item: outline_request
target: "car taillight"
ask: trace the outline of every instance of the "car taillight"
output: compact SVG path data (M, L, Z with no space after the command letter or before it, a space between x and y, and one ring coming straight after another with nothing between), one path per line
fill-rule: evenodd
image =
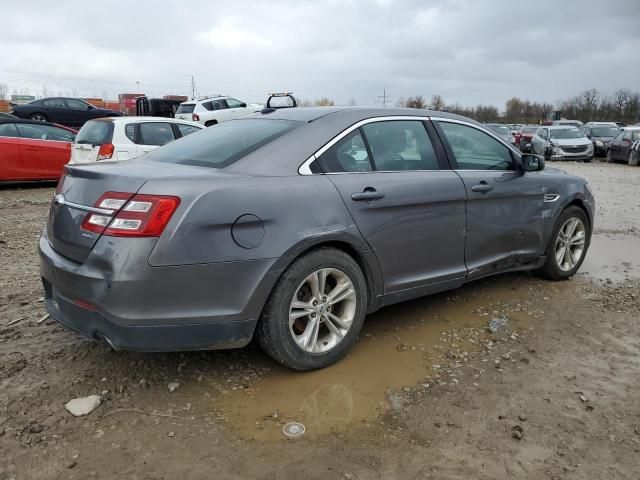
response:
M113 155L114 151L114 145L109 143L110 144L104 144L100 146L97 157L97 160L102 160L111 159Z
M195 114L192 114L192 120L194 121L198 121L200 120L199 115Z
M134 194L122 192L107 192L98 199L94 206L102 211L88 213L82 223L81 228L85 230L95 232L103 235L125 237L155 237L160 236L180 203L180 198L173 196L150 195L144 194Z

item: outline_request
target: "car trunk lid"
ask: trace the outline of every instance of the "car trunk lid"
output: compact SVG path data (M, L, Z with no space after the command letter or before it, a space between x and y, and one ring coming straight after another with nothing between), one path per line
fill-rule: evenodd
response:
M124 164L116 162L100 162L100 164L66 165L64 174L59 183L49 214L46 226L48 242L55 251L67 258L80 263L84 262L101 235L97 233L84 230L81 226L86 215L97 208L96 203L101 196L107 192L124 192L133 196L152 177L167 177L176 175L177 166L153 162L140 162L133 160ZM107 211L106 214L115 215L117 210ZM189 169L196 167L177 167Z

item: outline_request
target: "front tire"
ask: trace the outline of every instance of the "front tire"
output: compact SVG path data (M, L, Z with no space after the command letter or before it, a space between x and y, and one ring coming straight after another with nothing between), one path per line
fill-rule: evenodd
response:
M638 166L640 162L640 156L637 151L631 151L629 154L628 160L628 164L631 166Z
M344 356L355 342L363 324L367 308L368 292L363 273L355 260L343 251L332 248L320 248L299 258L283 273L264 308L257 330L258 341L266 353L280 363L295 370L304 371L323 368L336 362Z
M583 209L576 206L571 206L563 211L556 222L546 252L546 262L539 272L545 277L552 280L566 280L575 274L582 264L590 243L591 229L587 216Z

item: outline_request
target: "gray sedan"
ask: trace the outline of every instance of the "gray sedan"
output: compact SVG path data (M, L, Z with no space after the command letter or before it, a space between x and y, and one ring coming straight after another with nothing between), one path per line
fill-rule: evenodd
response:
M595 202L586 181L546 167L541 157L520 153L483 125L466 118L441 112L408 110L325 107L270 110L198 132L131 161L68 166L58 186L39 245L46 308L54 319L89 338L108 342L113 348L152 351L209 349L243 347L255 336L268 354L293 369L306 370L324 367L343 357L356 340L366 315L384 306L453 288L477 279L507 271L538 270L551 280L567 279L579 269L590 244Z

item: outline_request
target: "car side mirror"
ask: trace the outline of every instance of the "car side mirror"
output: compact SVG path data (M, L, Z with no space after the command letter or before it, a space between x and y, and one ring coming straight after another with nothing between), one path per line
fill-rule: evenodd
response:
M542 171L545 167L544 157L532 154L525 153L521 155L521 162L523 170L526 172Z

